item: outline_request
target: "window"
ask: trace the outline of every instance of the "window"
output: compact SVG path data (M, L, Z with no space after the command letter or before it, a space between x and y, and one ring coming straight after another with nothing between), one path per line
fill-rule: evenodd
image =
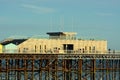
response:
M36 48L37 48L35 44L35 51L36 53Z
M89 53L91 53L91 46L89 46Z
M40 46L40 51L41 49L41 44Z
M45 44L44 49L46 49L46 45Z

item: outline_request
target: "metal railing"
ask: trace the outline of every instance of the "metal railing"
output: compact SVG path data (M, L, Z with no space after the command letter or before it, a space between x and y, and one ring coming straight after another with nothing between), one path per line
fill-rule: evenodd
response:
M45 49L41 50L33 50L35 49L31 50L20 50L14 49L10 49L8 50L4 50L0 52L3 53L24 53L28 54L26 53L30 54L28 53L41 54L120 54L120 51L116 50L118 51L102 51L90 50L92 51L88 50L49 50Z

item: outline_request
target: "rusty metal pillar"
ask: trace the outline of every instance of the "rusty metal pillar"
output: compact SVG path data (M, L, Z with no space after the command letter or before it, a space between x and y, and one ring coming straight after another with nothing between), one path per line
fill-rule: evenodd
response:
M8 61L10 60L6 59L6 80L9 80L9 73L8 68L9 62Z
M103 69L102 71L103 65L103 60L100 59L100 76L101 74L100 79L103 79Z
M120 74L120 58L118 61L118 74ZM120 76L117 78L120 79Z
M72 79L71 76L72 78L71 73L71 67L70 69L71 64L71 60L69 60L65 59L63 65L64 76L64 80L71 80Z
M20 80L20 75L19 64L19 59L17 59L16 62L16 67L17 75L17 79Z
M92 62L92 73L91 71L92 75L92 79L90 80L95 80L96 72L96 59L93 59Z
M108 67L109 69L108 64L108 60L106 58L106 80L109 80L108 76L109 78L108 74L109 72Z
M52 80L58 80L57 77L57 59L54 59L53 63L52 61Z
M32 59L32 80L34 80L34 59Z
M49 67L46 66L49 64L49 60L47 59L45 59L45 67L44 65L45 71L44 70L45 74L45 80L48 80L49 72L48 74L49 70Z
M42 80L42 59L40 59L39 62L39 80Z
M48 70L47 71L46 67L48 63L48 59L45 59L44 64L45 62L44 70L45 76L45 80L49 79L48 78L47 72Z
M17 75L18 71L17 64L18 60L17 59L13 59L15 60L15 70L14 68L15 74L15 80L18 80Z
M26 59L23 59L24 63L24 80L25 80L29 79L27 77L27 64Z
M73 67L72 63L72 59L68 59L66 62L67 73L66 78L68 80L72 80L72 65Z
M70 80L72 80L72 65L73 67L72 62L74 60L71 59L68 61L69 63L68 71L69 75L68 73L69 79Z
M55 60L52 62L52 80L58 80L57 77L57 67L58 69L57 64L57 59L53 59Z
M63 75L63 80L66 80L66 60L64 58L63 61L62 69Z
M101 79L105 80L103 79L105 79L104 75L105 77L105 66L104 68L105 63L105 59L101 59L101 67L100 65L101 71Z
M93 80L95 80L96 72L96 59L93 59Z
M20 80L20 78L18 78L19 69L18 68L18 64L19 60L17 58L16 61L16 65L15 63L16 67L15 69L16 71L16 80Z
M79 59L78 62L78 80L82 80L82 59Z
M1 76L2 70L2 60L0 58L0 80L2 80L2 74Z
M47 63L47 80L51 79L50 78L50 65L49 67L50 60L48 58Z
M118 76L118 74L120 75L120 62L119 62L120 60L117 59L115 61L116 64L115 64L116 66L115 67L116 69L114 71L115 72L114 80L117 80L120 79L120 76ZM119 72L118 71L119 71ZM119 77L119 78L118 77Z
M58 74L57 76L58 69L57 62L58 64L58 59L55 59L55 80L58 80Z
M112 80L114 80L114 68L115 70L114 64L114 60L112 60Z

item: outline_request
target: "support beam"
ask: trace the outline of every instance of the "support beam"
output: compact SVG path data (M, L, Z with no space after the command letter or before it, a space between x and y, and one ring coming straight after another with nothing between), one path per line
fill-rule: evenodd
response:
M24 63L24 79L27 80L28 79L27 70L27 63L26 59L23 59Z
M32 80L34 80L34 59L32 59Z
M9 80L9 70L8 72L9 61L10 60L6 59L6 80Z
M2 60L0 58L0 80L2 80Z
M42 59L40 59L39 62L39 80L42 80Z
M107 80L111 79L118 80L120 77L120 76L117 75L120 75L120 58L116 59L112 58L111 59L105 58L104 59L98 58L92 59L84 58L78 59L79 56L75 56L77 55L74 56L78 58L77 59L73 58L72 60L70 57L72 56L70 55L66 55L62 54L67 58L70 58L70 59L62 59L60 54L60 58L59 55L56 58L55 56L57 55L48 54L50 55L37 55L39 56L33 55L27 55L24 54L13 57L12 57L8 55L1 56L5 58L3 60L0 55L0 80L6 79L4 80L10 80L11 77L17 80L26 80L30 79L32 80L36 79L41 80L47 79L45 80L74 80L79 79L77 80L82 80L83 78L89 80L98 80L103 79ZM59 61L59 57L60 59L62 61ZM50 57L53 56L52 58ZM109 57L111 57L110 55ZM1 75L2 73L2 77ZM44 75L45 73L45 77ZM26 57L23 57L24 56ZM10 75L11 74L13 75Z
M82 80L82 59L79 59L78 62L78 80Z
M96 73L96 61L97 60L93 59L93 80L97 80L95 79Z

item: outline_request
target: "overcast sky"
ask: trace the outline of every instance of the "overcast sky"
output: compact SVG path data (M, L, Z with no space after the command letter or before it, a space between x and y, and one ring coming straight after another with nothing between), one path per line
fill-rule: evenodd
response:
M0 0L0 40L2 40L10 36L16 35L21 36L25 36L38 35L43 34L41 35L46 35L46 32L55 31L63 31L68 32L73 31L78 33L77 36L80 37L84 38L85 37L89 37L100 39L104 39L108 41L108 48L120 50L120 25L120 0Z

